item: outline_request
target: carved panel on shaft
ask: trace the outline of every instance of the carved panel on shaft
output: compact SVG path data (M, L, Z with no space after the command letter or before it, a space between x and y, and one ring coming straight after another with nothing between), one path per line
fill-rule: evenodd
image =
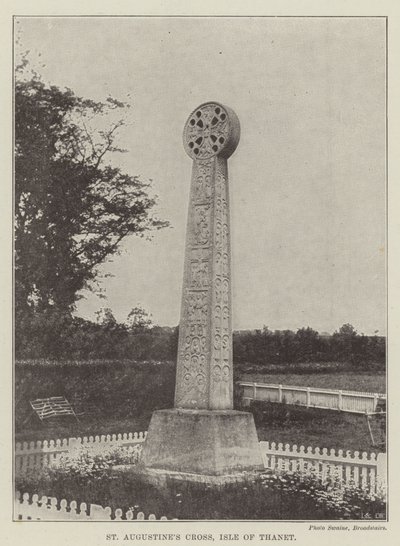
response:
M212 320L213 342L211 351L212 355L210 382L210 408L215 409L225 409L232 408L233 401L232 397L233 385L231 317L230 268L229 223L228 193L226 161L222 159L217 159L216 166L215 188L214 241L213 279Z
M208 364L210 357L210 349L207 343L210 333L210 311L209 307L212 267L211 259L212 233L213 188L212 183L214 165L212 160L197 162L193 166L191 191L190 196L187 241L185 255L185 265L181 317L178 348L178 358L175 400L176 407L199 408L208 408L209 377Z

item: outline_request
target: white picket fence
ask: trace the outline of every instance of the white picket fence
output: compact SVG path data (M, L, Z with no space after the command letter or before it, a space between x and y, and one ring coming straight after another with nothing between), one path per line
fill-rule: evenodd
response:
M385 492L386 488L387 462L386 453L363 453L339 450L339 451L316 448L285 444L272 442L260 441L260 447L265 467L276 472L298 472L305 475L314 474L324 480L334 478L344 485L355 485L370 493Z
M125 514L121 509L117 509L113 512L110 507L105 507L95 504L80 503L79 508L76 501L67 502L64 498L59 502L57 498L44 496L40 497L35 493L31 498L27 492L22 495L17 491L14 503L14 520L45 521L116 521L129 520L168 520L165 516L158 518L152 513L147 516L142 512L135 513L133 510L128 510Z
M386 453L363 453L338 450L331 450L278 443L262 441L259 444L265 468L277 473L296 472L306 475L314 474L324 481L331 477L345 485L355 485L370 493L386 494ZM125 514L119 508L113 512L111 508L93 504L82 503L78 506L76 501L67 502L64 498L60 501L53 497L33 495L16 493L13 519L20 520L65 521L72 520L99 521L146 520L157 520L153 513L146 518L143 512L136 513L129 509ZM16 475L20 476L29 471L46 466L64 454L72 454L82 446L101 451L112 446L120 446L130 450L132 445L140 452L147 432L63 439L63 440L18 443L16 447ZM168 520L164 515L160 520Z
M17 442L15 449L15 474L17 477L33 470L48 466L52 463L59 461L61 456L69 453L70 454L81 446L90 448L93 451L97 451L101 452L106 447L119 447L128 448L132 446L140 447L146 438L147 432L89 436L65 439L24 442Z
M261 441L259 444L265 467L276 472L283 471L294 471L306 474L315 473L323 479L335 475L342 483L347 484L353 483L367 491L374 492L386 486L386 453L363 453L339 450L315 448L286 444ZM61 455L72 454L82 446L101 453L105 449L112 446L130 449L134 447L139 453L148 432L130 433L72 438L53 441L45 441L17 443L15 453L16 462L15 467L17 477L21 476L30 471L50 465L54 461L59 460Z
M242 388L242 398L244 405L249 405L251 401L256 400L290 404L323 409L327 409L357 413L373 413L377 411L378 402L382 400L386 403L386 394L351 391L282 385L251 382L240 382L238 383Z

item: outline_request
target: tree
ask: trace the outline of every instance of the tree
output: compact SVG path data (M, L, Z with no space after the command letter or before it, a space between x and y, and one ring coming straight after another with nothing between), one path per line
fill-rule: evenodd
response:
M354 327L351 324L347 323L342 325L337 333L344 338L348 338L349 339L353 338L357 336L357 332Z
M302 328L297 330L295 337L295 351L298 362L310 362L315 361L318 352L319 342L319 336L318 332L314 330L310 327Z
M138 333L143 332L152 328L153 326L152 320L150 315L140 306L137 306L132 309L128 315L126 324L131 332Z
M340 360L350 362L354 362L356 345L357 339L358 337L357 332L351 324L347 323L341 326L338 331L334 333L332 337L332 341L336 356Z
M123 114L128 105L110 97L103 103L78 97L70 90L47 85L36 75L27 79L23 75L23 67L17 71L15 86L15 300L17 313L39 312L52 308L70 313L83 288L93 289L100 264L117 251L123 238L133 234L141 236L168 224L151 215L156 199L149 195L149 185L136 176L126 174L106 161L111 153L124 151L116 146L115 137L124 120L120 119L108 125L105 120Z
M109 308L102 307L95 313L96 315L96 320L97 324L102 325L113 325L117 324L117 322L113 314L111 309Z

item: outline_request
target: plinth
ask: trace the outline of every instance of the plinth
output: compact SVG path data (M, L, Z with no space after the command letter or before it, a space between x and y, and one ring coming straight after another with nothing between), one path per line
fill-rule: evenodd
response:
M257 437L252 414L245 412L229 410L210 410L173 409L154 411L151 421L146 442L143 453L145 465L150 468L160 468L170 471L216 476L254 470L261 466Z
M148 468L162 469L166 472L181 472L207 476L219 476L263 468L256 431L252 413L233 411L232 320L231 287L231 264L229 198L227 159L236 149L240 136L239 120L233 110L215 102L209 102L198 107L189 117L184 129L184 147L193 162L187 226L175 394L175 409L154 411L140 460Z

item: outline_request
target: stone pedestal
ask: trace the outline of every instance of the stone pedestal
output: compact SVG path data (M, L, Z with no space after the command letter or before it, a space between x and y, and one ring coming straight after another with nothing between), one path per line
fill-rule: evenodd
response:
M142 454L142 463L149 469L158 469L165 472L186 473L199 476L225 476L263 468L253 417L250 413L233 411L232 318L231 289L231 263L228 172L227 160L237 147L240 135L239 119L232 110L218 103L210 102L201 105L190 114L184 129L184 147L193 162L187 226L175 392L175 409L154 412Z
M252 414L245 412L229 410L198 410L172 409L155 411L152 417L146 441L143 448L141 460L145 467L162 470L166 472L196 474L206 476L220 476L249 471L259 470L263 468L257 435Z

